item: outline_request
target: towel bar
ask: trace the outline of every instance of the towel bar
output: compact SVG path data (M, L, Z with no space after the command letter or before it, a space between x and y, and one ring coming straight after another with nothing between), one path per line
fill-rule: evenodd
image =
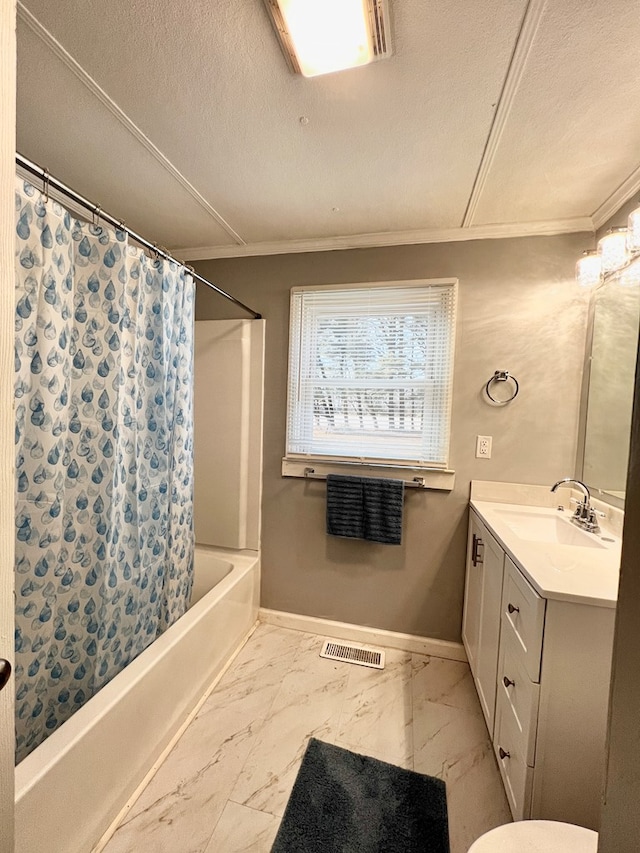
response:
M412 488L425 489L427 488L424 477L415 477L410 481L404 480L405 488ZM306 467L304 470L304 479L326 480L327 476L326 474L316 474L314 468Z

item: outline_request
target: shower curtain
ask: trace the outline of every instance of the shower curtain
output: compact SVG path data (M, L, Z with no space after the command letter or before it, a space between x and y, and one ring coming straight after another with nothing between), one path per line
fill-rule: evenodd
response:
M21 760L122 669L186 610L193 581L193 331L194 287L193 278L175 263L150 258L127 241L127 233L80 221L29 184L18 179L16 191L16 337L15 360L16 471L16 760Z

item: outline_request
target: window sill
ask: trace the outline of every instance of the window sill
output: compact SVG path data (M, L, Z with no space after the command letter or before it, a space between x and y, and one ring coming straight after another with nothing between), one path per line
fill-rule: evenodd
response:
M334 461L324 461L317 459L289 459L285 457L282 461L281 477L306 478L308 469L313 469L313 479L324 478L328 474L344 474L358 476L403 479L412 484L414 480L422 481L422 489L450 491L454 488L455 478L455 472L447 469L441 469L353 463Z

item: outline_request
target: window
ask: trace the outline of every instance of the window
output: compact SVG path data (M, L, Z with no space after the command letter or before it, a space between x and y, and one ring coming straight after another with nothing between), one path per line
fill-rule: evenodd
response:
M456 296L456 280L292 288L291 305L286 459L311 459L439 468L446 468L448 459Z

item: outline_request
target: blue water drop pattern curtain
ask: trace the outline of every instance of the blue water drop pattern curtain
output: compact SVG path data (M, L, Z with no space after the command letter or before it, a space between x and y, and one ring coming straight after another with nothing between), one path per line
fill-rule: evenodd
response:
M126 233L78 221L58 203L47 200L31 185L18 179L16 191L16 337L15 360L16 468L16 757L19 762L187 610L193 571L193 342L194 282L179 265L151 258L128 243Z

